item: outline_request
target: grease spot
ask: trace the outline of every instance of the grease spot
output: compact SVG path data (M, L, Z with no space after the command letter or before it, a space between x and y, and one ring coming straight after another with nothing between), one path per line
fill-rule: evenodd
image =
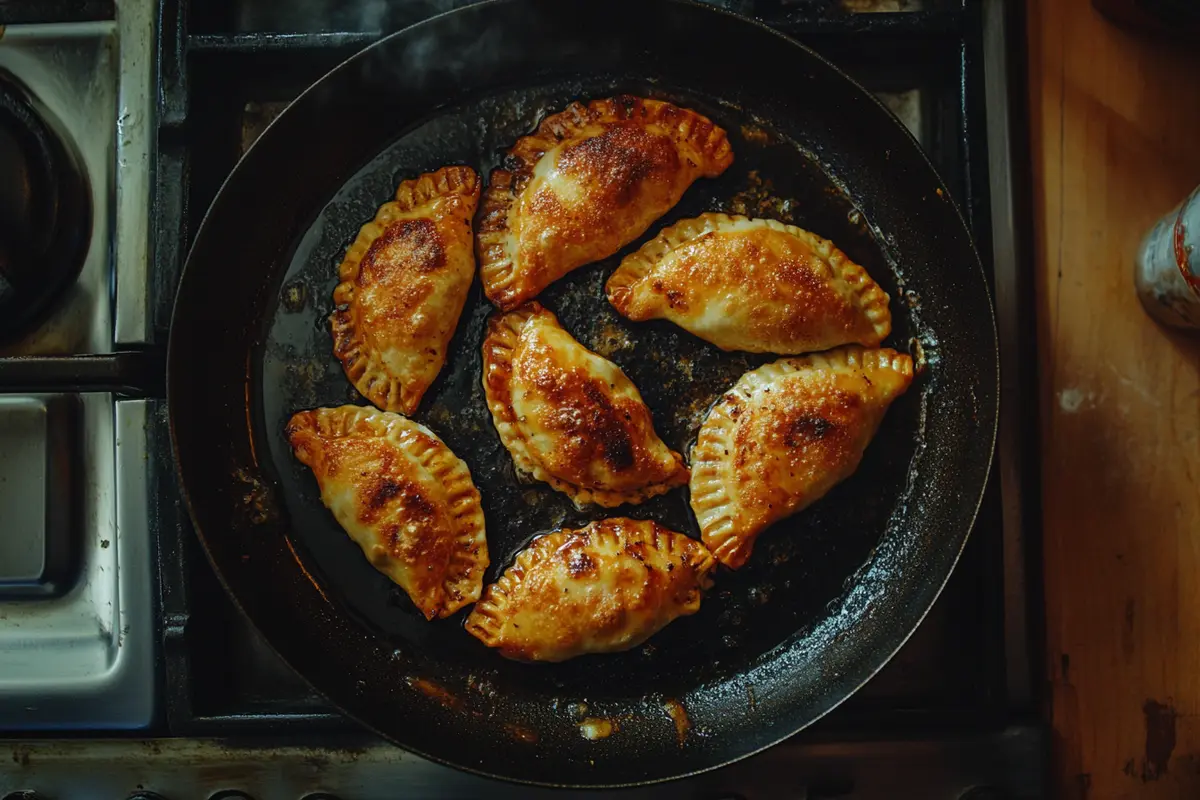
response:
M424 678L412 676L408 676L404 678L406 684L448 708L458 708L461 704L461 700L439 684Z
M684 744L691 727L691 722L684 706L678 700L668 699L663 704L664 709L675 725L678 744L682 747Z
M263 525L275 521L279 516L272 493L264 483L254 474L245 468L237 468L232 475L243 484L245 491L241 499L241 505L250 523L254 525Z
M794 221L793 211L799 205L794 199L779 196L772 181L761 176L758 170L751 170L747 175L747 182L744 188L737 192L725 205L727 212L754 218L772 218L791 225Z
M586 718L579 725L579 729L583 738L594 741L606 738L619 729L615 722L611 720L603 718Z
M747 123L740 126L741 133L747 142L760 146L767 146L774 145L778 143L777 137L770 131L759 125L751 123Z
M593 351L607 358L617 353L633 349L634 343L625 329L611 323L606 323L595 334L590 344Z
M303 310L307 304L308 298L308 288L302 281L296 280L284 287L281 300L281 304L286 312L291 313L296 313Z
M1176 743L1176 711L1171 705L1160 703L1152 699L1147 699L1143 707L1146 728L1145 755L1141 775L1143 782L1155 781L1168 772L1169 762Z
M1090 408L1095 405L1096 394L1092 391L1085 392L1077 388L1067 388L1058 392L1058 399L1060 407L1064 412L1070 414L1076 413L1084 406L1085 400Z
M513 738L526 743L533 744L537 743L539 738L537 733L531 729L512 723L504 723L503 727Z

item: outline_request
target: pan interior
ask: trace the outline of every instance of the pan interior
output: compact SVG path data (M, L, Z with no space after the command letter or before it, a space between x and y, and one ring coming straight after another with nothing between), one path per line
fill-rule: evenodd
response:
M623 256L676 220L715 210L781 219L831 239L875 278L892 297L893 333L887 344L903 351L920 332L919 312L907 303L891 257L861 213L813 154L778 133L779 127L730 101L643 78L610 76L547 83L476 97L445 110L405 133L358 171L320 211L298 243L269 310L261 346L253 353L258 417L253 426L264 472L279 487L299 559L328 596L390 646L414 653L458 674L471 673L508 692L546 698L579 696L613 700L657 694L671 697L750 668L781 644L806 635L847 591L905 501L910 463L922 440L922 406L931 382L925 375L892 407L857 472L805 512L779 523L761 537L749 564L736 572L721 568L699 614L676 621L641 647L623 654L585 657L560 665L519 665L493 654L461 629L466 612L432 624L424 620L401 590L372 568L322 504L312 474L293 458L282 430L291 414L304 408L366 402L349 384L333 354L329 323L337 266L347 245L402 180L453 162L471 165L485 178L514 140L569 102L624 92L665 99L703 112L728 131L736 154L733 166L719 179L697 181L676 207L619 255L576 271L553 285L539 298L580 342L617 363L640 389L654 416L657 431L672 448L687 454L705 411L743 372L775 357L723 352L666 322L631 323L615 312L604 298L603 283ZM476 278L441 374L414 415L468 464L483 499L492 564L485 579L489 583L535 535L609 516L648 517L694 537L699 535L683 488L638 506L581 511L543 483L520 483L492 425L481 388L481 342L490 307Z

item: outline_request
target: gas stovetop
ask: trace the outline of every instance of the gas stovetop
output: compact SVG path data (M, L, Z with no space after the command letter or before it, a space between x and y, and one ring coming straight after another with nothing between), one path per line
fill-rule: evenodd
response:
M95 307L85 314L67 301L23 342L45 341L57 320L85 321L90 338L80 347L13 346L3 356L54 356L40 360L0 359L0 526L41 532L17 570L9 550L0 549L0 614L0 722L13 748L12 766L0 768L0 792L31 788L55 797L119 797L141 788L166 797L298 797L321 791L347 798L529 796L535 792L461 774L389 747L338 714L282 663L232 607L204 558L185 514L172 465L160 371L174 292L190 240L200 218L238 158L289 100L337 63L389 31L462 3L443 0L277 3L266 0L122 0L113 3L16 3L0 7L0 23L14 23L0 42L0 69L34 36L69 40L98 60L76 103L65 93L55 101L75 116L78 147L97 153L89 169L98 214L119 221L93 235L96 264L85 265L78 282ZM1024 26L1004 0L728 0L716 4L756 17L816 48L882 98L922 143L962 207L992 279L1001 336L1004 380L998 460L972 537L946 590L917 633L885 669L828 718L760 756L708 775L628 795L650 797L1024 798L1042 796L1049 742L1038 716L1034 684L1038 572L1029 492L1037 485L1027 449L1035 422L1020 415L1032 390L1023 367L1032 341L1022 221L1023 174L1015 170L1008 89L1025 85L1007 58ZM83 597L95 623L79 640L54 651L55 627L29 629L30 622ZM97 677L122 671L142 692L126 697ZM37 496L47 512L31 521L16 497ZM60 467L71 447L83 448L81 475ZM104 714L70 697L108 697ZM68 700L27 702L33 689ZM11 467L14 451L42 471ZM90 673L79 648L94 648ZM115 244L101 246L111 226ZM76 516L49 513L61 506Z
M76 14L61 23L33 4L12 3L0 8L0 22L23 21L0 29L0 319L0 501L0 727L13 729L144 728L153 722L155 698L152 550L147 516L146 403L107 392L74 393L68 382L46 381L43 393L29 393L18 357L43 358L42 365L104 359L122 340L132 310L144 303L151 121L148 6L115 22L111 15Z

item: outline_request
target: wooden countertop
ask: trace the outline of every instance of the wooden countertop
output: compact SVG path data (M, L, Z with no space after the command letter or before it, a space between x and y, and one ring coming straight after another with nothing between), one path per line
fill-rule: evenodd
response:
M1150 225L1200 183L1200 44L1174 45L1114 27L1093 11L1089 0L1031 0L1029 7L1030 93L1035 206L1047 647L1058 798L1200 798L1200 339L1164 332L1144 314L1135 296L1131 273L1136 244Z

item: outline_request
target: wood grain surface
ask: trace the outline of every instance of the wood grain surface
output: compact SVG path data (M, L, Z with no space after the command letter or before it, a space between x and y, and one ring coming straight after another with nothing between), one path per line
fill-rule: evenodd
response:
M1200 798L1200 339L1164 331L1146 316L1136 298L1132 281L1135 246L1150 225L1200 183L1200 43L1172 44L1111 26L1084 0L1031 0L1029 6L1030 88L1035 204L1048 671L1056 749L1057 798Z

